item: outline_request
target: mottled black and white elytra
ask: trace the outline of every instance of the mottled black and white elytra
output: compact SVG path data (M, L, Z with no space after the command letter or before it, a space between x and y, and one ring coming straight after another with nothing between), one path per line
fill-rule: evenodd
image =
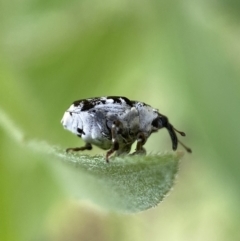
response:
M91 150L93 144L105 150L108 150L106 154L106 161L108 162L111 154L115 153L116 155L127 154L129 153L132 145L137 140L136 151L132 154L145 154L146 152L143 146L152 133L156 132L162 128L166 128L168 131L172 141L172 149L176 150L179 142L188 152L192 151L177 139L176 131L183 136L186 134L177 130L170 124L167 117L159 113L158 110L142 102L129 100L127 97L109 96L107 97L98 97L74 101L67 111L65 112L61 122L65 129L70 131L84 140L86 144L82 147L72 148L68 148L67 151L74 151Z

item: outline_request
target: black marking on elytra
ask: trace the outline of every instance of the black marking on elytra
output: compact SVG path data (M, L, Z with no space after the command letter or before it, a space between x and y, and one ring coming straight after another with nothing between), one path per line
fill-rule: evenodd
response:
M101 100L102 105L103 104L106 104L106 100Z
M71 116L72 116L72 112L69 112Z
M92 100L85 99L81 99L83 100L78 100L73 102L73 105L76 107L80 107L78 106L82 107L81 110L81 111L85 111L90 109L94 107L95 106L95 102L90 101Z
M97 105L104 104L102 105L106 104L106 100L105 99L101 99L101 97L97 97L97 98L84 99L78 100L73 102L74 107L82 107L81 110L81 111L85 111L89 110L93 108Z
M111 99L115 102L113 103L118 103L122 104L124 102L122 101L123 99L126 103L127 104L132 107L133 106L132 103L128 98L119 96L108 96L105 98L110 99Z
M77 100L73 102L74 107L78 107L84 100L82 98L81 100Z
M83 129L79 128L77 128L77 132L81 135L84 134L85 136L85 131L84 133Z
M73 103L74 107L78 107L84 100L75 100Z
M121 97L113 96L109 96L105 97L108 99L112 99L114 103L120 103L121 105L122 102L120 98Z
M103 97L99 97L95 98L85 99L78 100L73 102L74 107L81 107L81 111L85 111L89 110L93 108L97 105L104 104L102 105L106 104L107 100L103 99L101 98ZM133 103L128 98L119 96L107 96L106 99L112 99L113 101L113 103L123 104L124 102L131 107L133 106Z
M91 109L95 107L95 103L92 102L88 100L84 100L82 103L82 106L81 111L85 111Z

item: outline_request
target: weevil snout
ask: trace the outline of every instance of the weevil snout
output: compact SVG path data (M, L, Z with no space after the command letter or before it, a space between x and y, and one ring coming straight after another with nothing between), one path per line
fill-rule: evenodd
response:
M180 141L178 139L176 133L178 133L182 136L186 136L186 134L184 132L180 131L173 127L173 125L169 123L168 118L164 116L160 116L162 117L158 117L161 119L162 125L163 127L167 128L168 131L172 141L172 149L175 150L176 150L178 146L178 142L179 143L184 147L187 152L191 153L192 151L192 150Z

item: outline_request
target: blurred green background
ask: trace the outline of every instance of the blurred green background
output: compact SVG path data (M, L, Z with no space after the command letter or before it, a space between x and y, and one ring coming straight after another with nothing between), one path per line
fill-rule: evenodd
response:
M0 143L0 241L33 241L120 240L152 240L179 241L198 240L213 241L240 240L239 226L240 222L240 193L239 188L240 178L239 129L240 113L238 105L240 101L240 36L239 27L240 5L238 1L200 1L153 0L143 1L108 0L102 1L91 0L87 1L73 0L65 1L15 0L11 1L1 0L0 5ZM69 200L53 173L46 158L31 151L32 149L12 140L19 134L7 123L11 122L21 130L27 138L42 140L65 148L79 145L83 143L69 132L63 130L60 121L64 112L73 101L82 98L107 95L122 95L131 99L143 101L159 109L160 113L167 115L175 127L186 132L188 136L181 140L193 149L193 154L184 156L176 185L170 195L159 206L154 209L133 215L127 215L103 212L87 203L80 203L75 200ZM168 150L172 147L166 130L150 137L146 145L147 150L154 153ZM103 153L100 149L94 148L92 154Z

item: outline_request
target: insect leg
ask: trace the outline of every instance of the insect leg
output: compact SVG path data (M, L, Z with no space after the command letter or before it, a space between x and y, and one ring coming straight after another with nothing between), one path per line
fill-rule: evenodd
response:
M145 133L140 132L139 134L138 132L137 141L136 151L133 153L131 154L133 155L137 154L141 154L145 155L146 154L146 150L143 148L143 146L146 142L146 138L144 134Z
M120 126L122 125L120 121L116 120L114 120L111 128L112 142L112 146L110 150L108 152L107 150L106 157L106 162L109 163L109 158L111 154L112 154L119 149L119 144L117 138L118 134L120 130Z
M85 146L81 147L72 148L68 148L67 147L66 152L73 151L78 151L91 150L92 149L92 145L90 143L86 143Z

